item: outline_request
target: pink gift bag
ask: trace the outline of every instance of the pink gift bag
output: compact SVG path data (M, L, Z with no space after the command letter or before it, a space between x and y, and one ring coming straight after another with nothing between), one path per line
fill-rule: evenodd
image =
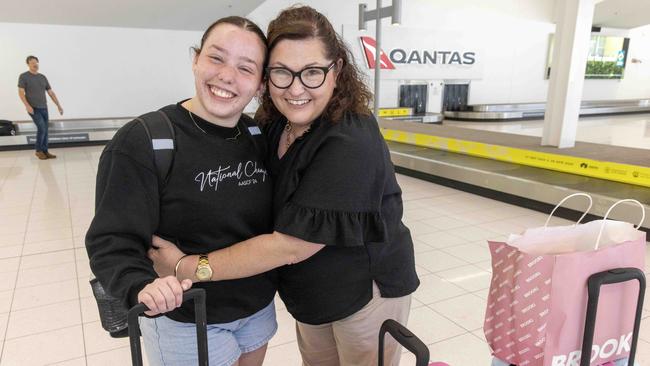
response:
M609 210L604 219L585 224L568 227L529 230L507 242L489 242L492 259L492 276L484 325L484 333L495 357L517 366L577 366L580 362L587 301L587 281L590 275L607 270L627 267L645 269L645 233L637 230L630 224L607 220ZM592 365L598 365L625 357L629 354L639 285L636 281L604 286L599 298L594 339L590 360ZM539 246L544 245L544 236L548 236L554 245L553 253L539 254ZM558 241L562 241L564 236L569 238L572 251L568 252ZM577 230L583 232L577 236L572 233ZM537 243L532 246L526 245L528 241Z

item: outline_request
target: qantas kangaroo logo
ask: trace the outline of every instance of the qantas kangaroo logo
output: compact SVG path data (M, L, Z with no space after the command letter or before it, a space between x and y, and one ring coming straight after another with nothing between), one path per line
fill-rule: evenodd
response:
M393 70L396 69L395 64L399 65L403 64L408 65L461 65L470 66L475 64L477 55L476 52L469 51L443 50L410 50L399 48L394 48L387 54L382 50L380 50L380 61L381 69ZM375 56L376 50L376 40L367 36L361 36L360 39L367 63L368 69L374 69L376 64Z
M374 69L376 64L375 56L376 54L376 43L375 39L365 36L360 37L367 64L370 69ZM388 69L392 70L396 68L383 50L380 50L380 61L381 69Z

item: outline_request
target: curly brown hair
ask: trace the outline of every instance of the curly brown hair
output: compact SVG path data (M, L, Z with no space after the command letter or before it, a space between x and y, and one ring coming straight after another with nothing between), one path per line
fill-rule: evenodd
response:
M341 68L338 72L337 86L334 91L331 99L322 115L325 120L336 123L342 119L345 113L351 112L368 117L371 113L368 107L372 94L363 81L361 74L354 62L354 57L341 37L337 34L332 25L325 16L309 6L295 6L283 10L268 26L267 33L269 54L281 40L301 40L313 38L319 39L323 43L326 57L333 61L342 60ZM271 99L268 86L268 74L264 78L267 86L261 98L260 107L256 114L258 121L263 124L283 118L282 114L277 110Z

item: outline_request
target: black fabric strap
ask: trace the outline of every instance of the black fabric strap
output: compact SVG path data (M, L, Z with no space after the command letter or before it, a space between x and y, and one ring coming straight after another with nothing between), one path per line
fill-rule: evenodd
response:
M161 187L164 187L167 182L173 161L176 147L174 130L171 122L169 118L164 112L159 110L159 111L147 113L135 119L144 127L149 138L154 155L154 161Z

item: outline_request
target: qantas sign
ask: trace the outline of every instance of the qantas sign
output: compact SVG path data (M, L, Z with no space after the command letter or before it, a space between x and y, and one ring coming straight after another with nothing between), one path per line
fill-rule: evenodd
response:
M476 61L476 52L470 52L447 51L433 50L408 50L396 48L391 50L388 56L382 49L380 52L380 61L381 69L387 69L391 70L396 69L395 64L422 64L445 65L473 65ZM366 36L361 36L360 39L368 67L373 70L376 64L375 57L376 43L374 38Z

